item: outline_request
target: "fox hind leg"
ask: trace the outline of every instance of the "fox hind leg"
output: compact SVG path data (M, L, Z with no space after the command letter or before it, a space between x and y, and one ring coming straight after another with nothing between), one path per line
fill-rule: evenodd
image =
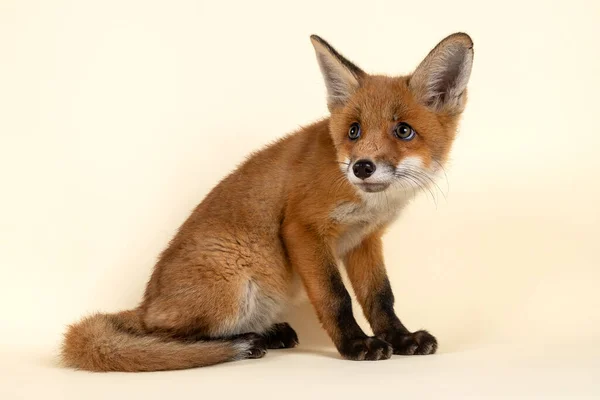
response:
M224 340L232 340L233 344L239 351L238 359L255 359L264 357L267 353L267 349L273 349L292 348L297 346L299 342L297 335L293 328L287 323L276 323L268 331L262 334L258 334L253 332L236 335L231 338Z
M269 330L262 335L265 341L266 345L268 349L272 349L291 348L295 347L299 344L298 337L296 333L292 327L287 323L277 323L272 326Z
M234 346L239 352L238 359L255 359L264 357L267 352L267 342L263 336L255 333L246 333L235 336L232 340Z
M242 358L260 358L264 356L268 349L294 348L299 344L298 337L294 329L287 323L276 323L265 332L260 334L254 332L239 334L224 340L232 340L236 346L244 350L247 357Z

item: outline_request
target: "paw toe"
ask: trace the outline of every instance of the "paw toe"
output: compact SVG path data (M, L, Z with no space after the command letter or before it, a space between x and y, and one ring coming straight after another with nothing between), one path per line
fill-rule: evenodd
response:
M243 344L246 349L245 352L245 358L253 359L260 358L264 357L267 352L267 346L265 341L259 334L250 333L241 336L238 340L242 341Z
M423 330L412 333L406 333L392 336L391 339L394 349L394 354L403 355L423 355L434 354L436 351L438 346L437 341L434 336Z
M382 360L390 358L392 353L392 349L391 345L384 341L377 338L372 337L370 338L364 338L352 340L340 350L341 354L348 359L360 361L366 360L371 361Z
M416 354L424 355L433 354L436 352L438 344L436 338L427 332L428 331L421 330L414 333L413 336L418 345L417 349L415 353Z
M287 348L292 348L297 346L299 342L298 337L295 331L289 324L285 323L280 323L275 325L274 325L271 331L265 335L266 340L268 348L274 349Z

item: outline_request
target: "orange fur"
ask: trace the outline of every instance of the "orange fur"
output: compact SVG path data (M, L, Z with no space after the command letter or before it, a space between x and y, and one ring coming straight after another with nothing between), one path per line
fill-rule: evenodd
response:
M410 157L418 157L424 171L434 170L446 160L456 129L461 109L439 108L441 94L425 92L428 82L413 82L410 77L369 76L345 60L320 38L312 37L329 88L331 117L301 129L256 153L212 190L187 219L157 262L140 306L135 310L110 315L98 314L86 318L68 328L61 353L67 366L94 371L147 371L195 367L264 354L252 352L280 317L292 295L294 277L299 275L322 324L342 354L352 359L377 359L390 357L392 349L384 340L366 337L348 313L348 299L337 269L337 260L344 259L359 300L376 334L385 335L393 343L391 328L402 330L403 326L389 322L389 306L377 301L376 293L387 281L382 255L381 235L410 197L411 192L396 188L394 208L382 208L376 193L364 193L348 180L343 163L365 157L395 165ZM473 46L465 34L448 37L435 51L452 61ZM392 134L398 121L408 122L419 135L412 141L401 141ZM364 135L356 142L348 140L348 126L359 121ZM425 66L436 65L437 59L426 59ZM418 343L424 335L415 334L414 338ZM428 80L427 73L432 71L417 71ZM425 100L434 95L436 102ZM249 332L259 336L243 336Z

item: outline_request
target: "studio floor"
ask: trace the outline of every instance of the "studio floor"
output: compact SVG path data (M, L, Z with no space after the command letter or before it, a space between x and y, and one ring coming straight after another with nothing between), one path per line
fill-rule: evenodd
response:
M378 396L407 399L447 398L585 398L600 399L600 346L596 343L559 343L536 346L534 342L489 344L452 352L441 352L433 356L411 357L394 356L391 360L376 362L353 362L340 359L332 348L308 348L301 346L295 349L270 351L263 359L244 361L191 370L149 373L92 373L63 369L58 365L52 349L2 352L0 399L159 399L183 397L188 398L305 399L372 398Z

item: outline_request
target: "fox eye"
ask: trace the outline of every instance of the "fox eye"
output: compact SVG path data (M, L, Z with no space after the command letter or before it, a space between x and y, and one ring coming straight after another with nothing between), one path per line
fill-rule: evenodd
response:
M415 132L410 125L406 124L408 123L400 122L394 129L394 135L398 138L402 140L406 140L407 141L413 139L416 133Z
M357 123L353 123L350 127L348 133L348 137L352 140L356 140L360 137L361 133L361 129L359 124Z

